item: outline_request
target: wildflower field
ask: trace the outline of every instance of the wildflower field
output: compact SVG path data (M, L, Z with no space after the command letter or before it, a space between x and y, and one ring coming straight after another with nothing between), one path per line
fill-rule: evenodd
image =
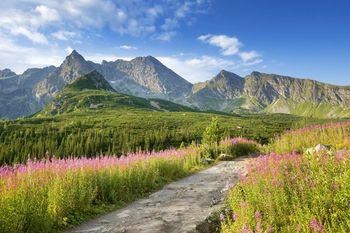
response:
M52 232L61 230L71 225L77 224L98 213L106 211L111 208L118 208L161 187L165 184L185 176L205 166L203 160L206 156L201 146L192 146L182 149L171 149L159 152L130 154L121 157L109 156L94 158L78 158L56 159L36 161L29 161L24 165L4 166L0 167L0 232ZM239 146L239 153L243 153L242 144L256 143L245 139L237 138L220 142L218 153L233 151ZM245 153L251 153L248 149Z
M345 232L350 232L350 167L349 134L350 122L314 126L294 131L290 131L276 139L270 146L271 152L254 160L248 167L248 175L242 175L242 181L229 192L227 203L227 208L220 216L221 222L221 232ZM318 146L319 142L325 146Z

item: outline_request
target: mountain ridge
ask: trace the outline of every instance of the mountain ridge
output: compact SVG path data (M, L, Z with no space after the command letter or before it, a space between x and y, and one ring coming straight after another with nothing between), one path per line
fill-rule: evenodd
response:
M40 110L67 86L78 78L95 70L105 78L112 88L121 93L146 98L155 98L167 100L203 110L223 111L231 113L260 112L287 113L305 116L326 117L350 117L350 86L339 86L308 79L300 79L282 75L262 73L255 71L244 77L222 69L218 74L211 79L204 82L192 84L151 56L137 57L129 61L119 59L115 61L104 61L97 63L87 60L74 49L65 59L59 67L52 66L28 69L20 75L13 73L8 69L2 70L6 78L0 78L0 118L13 118L31 115ZM323 114L319 109L325 110Z
M120 93L113 89L111 85L106 81L102 75L95 70L94 70L77 78L71 83L65 86L61 92L42 110L35 115L35 117L51 116L75 113L84 113L88 112L95 113L95 111L107 111L141 109L151 111L189 111L191 112L196 110L176 104L169 101L157 99L146 99Z

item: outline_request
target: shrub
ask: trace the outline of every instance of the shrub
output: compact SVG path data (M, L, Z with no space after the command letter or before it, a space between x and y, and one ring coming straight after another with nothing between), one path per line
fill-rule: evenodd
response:
M256 153L260 151L260 146L256 141L238 137L239 138L228 139L224 140L219 143L219 152L226 155L222 156L221 160L228 160L236 158L240 156L250 155L251 154Z
M205 130L202 137L202 149L204 153L205 156L213 159L214 157L215 159L218 154L218 144L220 139L219 130L218 119L217 117L213 117L211 122L210 124Z

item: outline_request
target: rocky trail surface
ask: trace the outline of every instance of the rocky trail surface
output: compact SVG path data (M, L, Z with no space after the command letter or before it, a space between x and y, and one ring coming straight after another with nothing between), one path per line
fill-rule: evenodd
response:
M168 184L162 189L154 193L147 198L139 200L119 210L109 213L91 221L85 223L70 231L76 233L95 233L99 232L112 233L120 233L124 232L129 233L156 233L185 232L194 231L197 225L201 223L214 212L219 210L223 205L223 201L230 186L236 183L239 177L239 173L245 172L245 166L251 158L238 158L233 161L222 162L216 165L181 180Z

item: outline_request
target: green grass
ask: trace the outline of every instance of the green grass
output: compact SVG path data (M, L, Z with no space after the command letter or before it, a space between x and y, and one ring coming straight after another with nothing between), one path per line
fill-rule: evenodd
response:
M111 154L120 155L128 152L158 150L174 147L179 147L183 142L186 146L192 142L200 143L202 133L213 117L217 116L220 126L220 137L244 137L256 140L260 143L266 143L278 134L297 125L321 122L317 119L305 118L283 114L258 114L244 115L230 114L211 111L202 112L164 100L146 99L110 91L108 84L99 74L90 73L69 85L47 106L43 110L31 117L12 121L0 121L0 164L24 163L29 159L40 159L44 157L54 156L62 158L72 155L78 157L82 156L93 157L103 154Z
M118 158L109 156L92 159L80 158L70 158L63 160L54 159L39 161L31 161L26 164L13 167L0 167L0 232L55 232L80 223L98 214L121 207L160 188L170 182L186 176L207 166L204 162L203 158L207 157L202 146L192 146L176 150L172 149L160 152L153 152L130 154L125 157ZM227 140L220 143L220 151L234 151L237 146L242 143L257 143L241 139Z
M308 232L312 233L321 232L342 232L346 233L350 231L350 199L350 133L350 122L341 123L313 126L285 133L279 137L267 148L272 152L278 152L262 156L251 162L248 168L248 175L243 177L239 184L232 188L228 196L226 210L220 214L221 224L221 232ZM326 145L328 149L314 148L318 144ZM297 151L297 154L290 151Z
M179 150L171 150L158 153L128 155L132 157L118 159L114 157L97 158L93 160L81 159L34 161L22 166L16 167L8 171L0 169L0 232L16 233L21 232L54 232L79 223L99 213L123 206L160 188L165 184L190 174L203 166L199 149L193 147Z
M278 134L299 124L308 124L320 121L313 119L307 119L291 115L279 114L245 115L241 116L225 114L197 112L163 112L146 109L133 109L126 107L125 108L89 109L53 116L37 117L11 121L0 121L0 164L18 162L25 162L28 158L42 158L49 155L63 157L71 155L93 157L100 154L119 154L131 151L161 150L171 147L179 147L181 143L189 144L193 141L200 142L202 133L213 117L217 115L220 126L220 132L223 137L227 136L236 137L241 136L256 140L260 143L266 143Z
M269 113L278 112L284 112L300 116L320 118L345 118L350 116L350 108L341 106L333 105L323 102L316 104L308 102L301 103L297 103L291 100L280 99L272 104L266 107L265 112L271 112Z

